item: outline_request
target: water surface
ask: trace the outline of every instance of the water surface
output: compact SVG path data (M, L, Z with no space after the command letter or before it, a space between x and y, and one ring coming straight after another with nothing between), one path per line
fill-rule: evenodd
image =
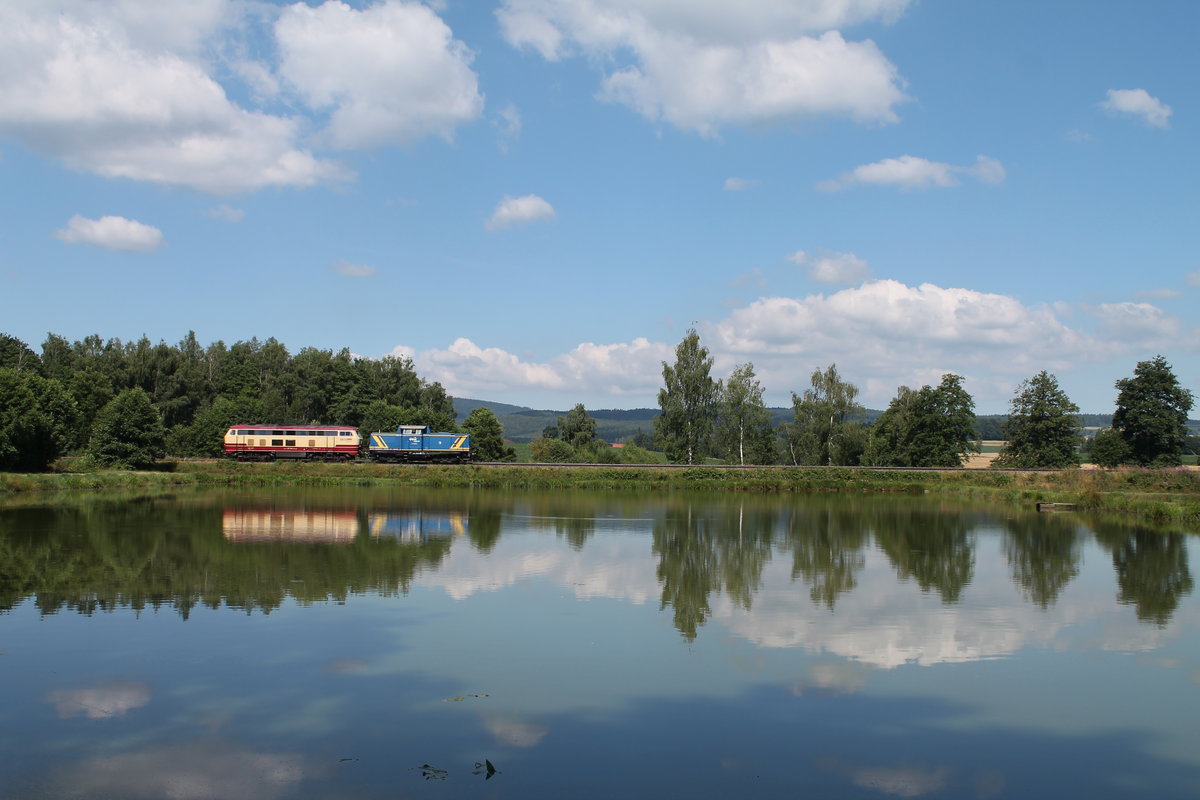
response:
M0 509L0 797L158 798L965 797L1200 797L1200 607L1194 594L1197 537L1057 515L1001 511L916 498L424 491L405 489L201 493L163 499L97 500L70 507Z

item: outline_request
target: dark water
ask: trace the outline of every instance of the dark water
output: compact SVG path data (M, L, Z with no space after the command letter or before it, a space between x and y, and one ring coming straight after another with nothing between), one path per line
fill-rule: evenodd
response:
M1193 589L1199 538L1057 515L991 511L916 498L718 496L343 490L189 495L172 499L98 500L66 507L0 507L0 798L776 798L1200 798L1200 607Z

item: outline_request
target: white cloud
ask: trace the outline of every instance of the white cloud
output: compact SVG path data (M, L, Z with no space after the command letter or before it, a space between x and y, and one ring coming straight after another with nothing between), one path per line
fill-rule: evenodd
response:
M1109 111L1139 116L1148 124L1155 127L1170 128L1169 119L1173 112L1170 106L1166 105L1142 88L1128 90L1109 89L1107 93L1107 99L1099 105Z
M57 2L5 4L0 10L0 134L15 137L33 149L99 175L190 187L217 193L253 190L268 186L304 186L345 176L343 169L296 146L303 127L294 119L245 110L232 103L198 55L205 41L232 20L229 2L187 2L94 4L61 0Z
M245 213L243 209L234 208L225 204L221 204L215 208L211 209L207 212L210 217L233 223L239 223L244 219Z
M292 792L306 776L302 757L298 755L263 753L238 748L219 740L204 740L199 742L154 747L132 752L93 757L72 766L63 766L56 771L51 786L55 796L121 797L136 800L143 798L226 798L230 800L272 800Z
M358 10L336 0L314 7L295 2L282 11L275 28L281 55L280 74L312 108L331 110L328 132L335 147L350 148L409 142L430 134L449 139L457 126L480 116L484 101L470 65L472 54L463 43L455 39L449 27L427 6L390 0Z
M76 215L69 220L66 228L55 231L54 236L67 244L86 244L110 250L130 252L151 252L164 245L164 239L161 231L154 227L119 216L105 216L95 220Z
M818 188L827 191L835 191L862 184L892 186L907 190L933 188L947 188L959 185L959 175L967 175L985 183L999 184L1007 177L1003 165L996 159L980 155L974 165L963 167L907 155L897 158L890 158L860 166L836 178L819 183Z
M54 705L60 718L70 718L78 716L85 716L90 719L105 719L122 716L129 711L146 705L150 702L152 695L150 685L140 682L108 682L92 688L73 690L57 690L47 693L45 700Z
M640 337L629 343L607 344L584 343L543 363L530 362L500 348L484 348L465 338L458 338L449 348L417 352L403 345L392 350L393 355L411 357L422 375L439 382L453 395L464 397L496 397L512 391L562 392L575 397L582 395L613 398L615 403L619 398L653 396L661 379L661 363L673 357L673 345L652 342Z
M1187 274L1186 278L1186 282L1193 287L1200 288L1200 269Z
M602 80L601 98L626 105L651 119L712 136L724 125L772 123L812 115L844 116L865 123L895 122L895 106L906 100L897 71L872 41L849 42L835 29L870 19L894 20L908 5L908 0L852 0L836 3L792 3L769 0L732 4L720 0L506 0L497 14L505 37L515 47L531 47L550 61L578 53L587 54L595 63L614 65Z
M505 196L500 202L489 219L485 221L485 227L489 230L497 230L515 225L521 225L540 220L547 220L555 218L555 211L551 205L541 197L532 194L520 197Z
M810 277L818 282L830 284L858 284L870 276L867 262L851 253L840 253L829 251L821 251L814 256L802 251L797 251L788 257L788 260L806 269Z
M386 0L358 11L336 0L314 7L298 2L279 9L238 0L117 0L105 4L75 0L18 0L0 5L0 133L75 168L104 176L192 188L218 194L253 191L268 187L305 187L350 179L354 176L338 162L315 155L305 141L316 127L325 125L324 142L342 149L411 141L429 134L449 139L457 126L480 116L483 105L469 51L427 5ZM279 107L283 88L303 101L288 115L236 103L222 80L245 88L252 101ZM279 65L246 57L242 42L262 35L270 46L253 48L279 54ZM228 54L224 61L211 61L212 53Z
M349 277L368 277L376 274L376 268L371 266L352 263L344 260L335 261L331 266L332 269L342 275Z
M730 177L724 181L723 188L726 191L736 191L734 192L746 191L757 187L761 183L757 180L734 177Z
M787 394L806 386L812 370L832 363L863 391L863 401L872 407L884 408L899 386L934 384L947 372L963 375L980 408L1005 408L1017 383L1042 369L1061 374L1136 354L1177 349L1179 342L1200 341L1200 330L1148 303L1124 303L1092 307L1057 304L1028 305L1006 295L926 284L911 286L892 280L877 280L835 292L798 297L766 296L733 309L722 320L697 326L715 361L712 376L722 379L735 365L752 361L772 403L786 402ZM562 398L563 408L580 401L595 407L653 406L661 383L662 362L673 363L675 343L638 338L629 343L605 344L586 343L536 362L498 347L485 347L462 337L446 349L419 351L398 347L394 354L411 357L422 376L441 382L452 395L528 403L531 397ZM853 263L842 254L830 254L829 262Z
M1180 320L1170 315L1161 308L1146 302L1125 302L1112 304L1100 304L1093 312L1099 322L1099 333L1108 340L1119 342L1136 342L1144 349L1167 349L1177 346L1180 341L1196 341L1194 331L1188 331Z

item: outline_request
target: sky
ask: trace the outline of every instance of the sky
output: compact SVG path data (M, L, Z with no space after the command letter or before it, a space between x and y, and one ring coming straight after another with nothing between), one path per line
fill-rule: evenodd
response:
M305 347L410 357L420 375L458 396L552 409L654 407L675 347L693 327L714 360L714 379L751 362L769 405L789 405L816 371L834 363L868 408L884 408L900 386L935 384L945 372L961 375L981 414L1004 413L1022 381L1046 369L1084 413L1111 413L1118 379L1131 376L1137 362L1164 355L1185 387L1200 396L1200 174L1196 114L1200 101L1200 2L1094 0L479 0L275 2L252 0L3 0L0 18L0 329L39 349L47 334L178 342L192 330L203 344L275 337L294 353Z

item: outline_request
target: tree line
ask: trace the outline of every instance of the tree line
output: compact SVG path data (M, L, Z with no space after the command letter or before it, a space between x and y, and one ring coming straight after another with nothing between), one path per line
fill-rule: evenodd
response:
M978 447L973 398L964 388L962 375L945 374L936 386L900 387L886 409L870 426L865 421L865 408L857 402L858 388L840 376L835 363L812 373L808 390L792 394L793 419L773 427L752 363L738 365L724 381L711 377L714 360L693 328L675 348L675 363L663 363L663 384L657 398L662 413L655 418L653 440L673 463L696 464L715 457L731 464L771 464L911 467L960 467ZM1111 427L1097 434L1090 450L1094 461L1103 466L1130 464L1155 467L1181 465L1188 437L1187 420L1195 397L1182 387L1164 357L1138 362L1132 376L1116 381L1117 399ZM1014 468L1058 468L1078 465L1082 436L1078 409L1049 372L1041 371L1018 385L1002 430L1006 443L993 465Z
M72 342L51 332L37 353L19 339L0 333L0 470L38 471L66 453L78 453L100 466L144 466L163 456L219 456L225 429L237 423L340 424L367 430L393 430L402 424L423 424L435 430L470 432L475 456L483 460L515 460L515 449L504 444L502 424L488 408L475 408L460 427L456 423L453 400L439 383L423 380L407 357L364 358L342 351L305 348L294 354L274 338L202 345L191 332L176 345L91 336ZM900 387L884 412L868 425L857 387L839 374L835 363L812 372L809 389L792 394L792 417L775 426L752 363L739 364L724 381L712 377L713 359L693 328L676 347L674 363L665 362L653 432L639 432L618 452L596 437L596 421L580 403L530 444L533 460L648 463L659 450L673 463L698 464L715 458L731 464L771 464L910 467L958 467L979 447L973 397L964 389L962 376L946 373L936 386ZM1118 381L1113 425L1085 444L1100 465L1170 466L1180 464L1188 440L1187 419L1194 400L1162 356L1137 363L1133 376ZM1018 385L1001 432L1008 442L994 464L1018 468L1053 468L1077 465L1082 441L1078 407L1065 395L1054 376L1042 371Z
M192 331L176 345L154 344L146 337L130 342L92 335L73 342L51 332L37 354L22 340L0 333L0 470L40 471L61 455L77 452L100 466L145 466L166 454L181 456L213 456L221 454L224 430L237 423L338 424L369 430L394 430L401 424L425 424L436 430L457 432L453 400L439 383L421 379L409 358L389 356L379 359L357 357L344 348L337 352L306 347L294 354L275 338L201 345ZM516 456L504 446L499 423L487 409L478 409L463 423L464 432L472 432L475 446L492 460Z

